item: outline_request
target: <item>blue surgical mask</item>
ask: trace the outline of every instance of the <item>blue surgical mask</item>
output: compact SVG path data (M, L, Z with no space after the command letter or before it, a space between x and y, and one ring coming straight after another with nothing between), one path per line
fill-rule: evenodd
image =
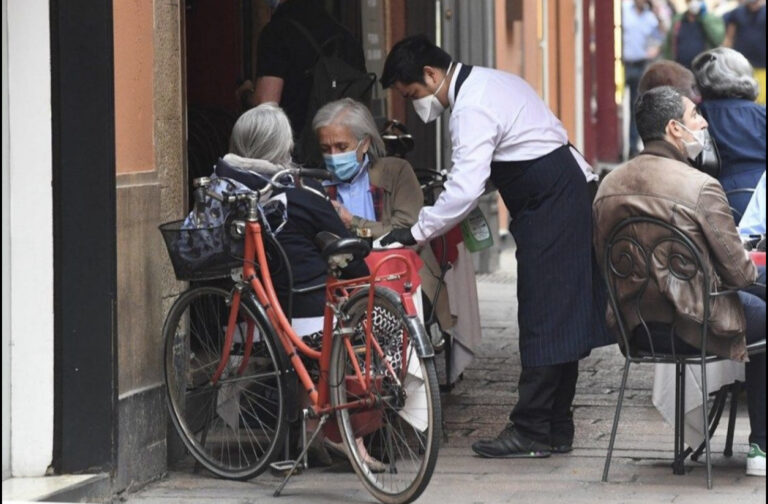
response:
M361 163L357 158L357 150L362 143L362 139L353 150L346 152L335 154L324 154L323 156L326 168L338 179L347 182L355 176L359 169Z
M274 11L279 5L281 2L281 0L266 0L266 2L270 10Z

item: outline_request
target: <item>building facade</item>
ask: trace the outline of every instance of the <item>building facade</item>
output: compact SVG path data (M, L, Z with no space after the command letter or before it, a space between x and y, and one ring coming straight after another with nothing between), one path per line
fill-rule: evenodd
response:
M3 0L3 319L3 481L56 475L99 474L93 493L112 494L136 488L163 475L182 448L168 422L164 400L161 333L165 314L184 284L175 280L157 225L181 217L187 212L189 180L208 173L216 157L226 152L229 130L240 110L233 90L254 71L257 37L270 14L261 0L139 0L131 2L112 0ZM380 73L388 49L405 35L428 32L459 61L510 70L529 80L565 124L573 142L593 160L605 153L605 130L616 122L613 82L613 60L602 56L613 53L613 9L600 7L612 0L328 0L325 7L363 41L369 70ZM373 115L398 119L410 127L417 145L409 160L416 166L449 168L450 148L445 123L423 125L401 97L376 89ZM494 196L481 203L493 222L498 206ZM478 260L478 267L492 268L493 252ZM606 92L614 110L600 108Z

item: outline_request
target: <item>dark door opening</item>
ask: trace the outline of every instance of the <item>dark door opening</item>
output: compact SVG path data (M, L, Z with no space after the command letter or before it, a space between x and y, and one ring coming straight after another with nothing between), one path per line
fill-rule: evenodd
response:
M193 178L210 175L217 159L227 153L231 130L237 118L245 109L236 96L236 89L246 79L254 79L259 33L270 20L270 11L265 0L186 0L185 13L187 126L188 130L188 180L190 190ZM327 12L358 39L364 41L372 36L383 40L389 37L393 43L408 35L425 33L435 38L435 0L392 0L384 10L382 0L378 0L383 20L378 33L367 33L362 19L365 14L362 0L317 0L323 4ZM415 139L416 148L407 156L415 168L436 168L436 134L435 123L424 125L410 107L399 97L379 91L379 101L373 108L374 117L383 125L387 118L395 118L406 124ZM366 62L369 72L375 65L366 52ZM190 204L192 191L188 191Z
M259 34L270 18L270 12L264 0L240 0L225 2L218 0L187 0L185 12L187 113L188 121L188 180L190 184L195 177L209 176L217 159L227 153L230 133L236 119L245 109L236 96L236 89L246 79L253 80ZM359 39L360 33L359 2L334 0L325 2L326 10Z
M52 97L54 268L54 470L59 473L108 471L114 468L116 457L116 410L117 398L116 375L116 230L114 96L112 2L90 2L86 0L52 0L50 5Z

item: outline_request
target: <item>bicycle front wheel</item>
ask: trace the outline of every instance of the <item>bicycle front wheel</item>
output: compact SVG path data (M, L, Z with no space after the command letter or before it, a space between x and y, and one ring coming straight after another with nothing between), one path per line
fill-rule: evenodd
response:
M230 292L212 287L200 287L184 292L172 307L163 329L165 348L164 364L169 412L175 428L187 448L200 464L218 476L231 479L249 479L264 471L284 442L286 431L286 386L283 362L269 324L249 302L241 300L237 314L235 331L227 360L223 358L231 301ZM223 363L223 370L215 384L213 378Z
M382 287L376 287L372 320L372 335L382 352L377 351L374 346L367 352L365 329L367 316L368 290L361 291L352 296L344 308L345 327L352 329L335 336L330 370L331 404L336 407L359 400L368 401L365 406L338 409L336 413L340 436L353 467L365 487L379 500L388 504L401 504L413 501L424 491L434 471L439 447L439 427L441 423L441 409L434 360L420 357L410 340L420 322L407 316L397 293ZM360 383L358 369L369 384Z

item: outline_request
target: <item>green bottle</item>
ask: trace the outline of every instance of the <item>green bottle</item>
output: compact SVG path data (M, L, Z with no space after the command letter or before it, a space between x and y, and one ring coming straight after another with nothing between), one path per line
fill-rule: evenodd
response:
M480 208L475 207L461 223L461 229L465 246L471 252L477 252L493 246L493 236L485 218Z

